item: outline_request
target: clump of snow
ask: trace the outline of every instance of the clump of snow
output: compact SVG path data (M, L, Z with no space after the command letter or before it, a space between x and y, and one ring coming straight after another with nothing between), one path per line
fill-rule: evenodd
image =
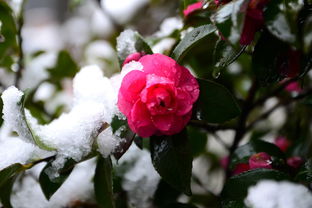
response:
M136 32L130 29L127 29L120 33L120 34L117 38L117 50L120 54L121 57L126 57L130 54L137 52L135 45L137 37L137 36Z
M98 135L97 142L98 146L98 150L102 155L104 157L108 157L112 150L116 148L115 147L119 145L119 140L118 136L114 135L111 127L108 127Z
M41 143L56 150L57 154L56 160L52 164L55 170L62 168L67 159L71 158L78 162L89 154L92 150L98 136L106 125L110 123L115 111L117 99L117 95L114 91L109 79L104 77L100 69L95 66L84 67L75 77L73 86L74 96L74 101L72 109L68 113L64 113L57 119L46 125L39 125L26 108L25 113L27 124L23 117L23 109L19 103L24 93L14 87L10 87L4 92L2 96L4 103L4 120L23 138L28 142L32 142L32 136L28 130L27 125L39 136ZM101 136L99 141L100 151L103 155L109 155L114 149L117 143L115 138L109 135L105 139ZM51 177L58 176L53 173Z
M122 185L123 189L127 191L129 198L130 203L134 205L134 207L141 208L147 208L151 207L152 203L152 198L157 187L160 179L160 177L152 165L149 151L144 150L140 150L137 146L133 144L129 149L118 162L122 168L123 165L131 163L131 166L127 170L123 177L123 181Z
M73 85L74 99L74 106L77 106L87 101L92 101L102 104L106 109L106 114L104 120L110 123L110 121L113 115L110 114L112 109L116 102L116 95L112 86L109 79L103 76L101 69L95 65L91 65L83 68L79 73L75 76Z
M32 136L29 131L25 120L24 119L22 112L22 105L21 101L23 96L23 92L19 91L16 87L12 86L3 92L2 96L3 104L3 118L7 124L9 126L15 131L16 131L21 138L25 141L31 143L33 143Z
M19 163L24 164L29 161L29 160L35 156L35 152L36 148L33 144L27 143L23 141L17 137L9 137L5 139L1 138L0 143L0 170L1 170L15 163Z
M110 81L112 86L115 91L115 95L117 95L121 85L121 83L125 75L134 70L138 70L141 71L143 70L143 66L140 62L132 61L124 65L121 71L121 73L116 74L111 77ZM117 102L117 96L115 102L116 104Z
M38 183L39 174L42 169L44 164L36 166L30 170L26 172L26 176L21 180L17 180L13 188L13 193L11 197L11 200L13 207L22 208L32 208L36 207L45 208L58 208L67 207L74 203L78 201L83 202L92 202L94 193L92 180L94 175L95 167L95 160L93 159L81 163L75 166L74 170L68 178L64 183L51 198L49 201L46 200Z
M248 195L245 200L245 204L249 207L254 208L305 208L312 207L312 195L310 191L306 187L302 185L284 181L285 182L279 182L267 180L264 180L259 182L256 186L250 187L248 191Z

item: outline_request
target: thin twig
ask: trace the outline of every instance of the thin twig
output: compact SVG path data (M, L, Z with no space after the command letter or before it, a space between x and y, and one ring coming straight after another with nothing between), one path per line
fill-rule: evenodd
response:
M246 131L248 131L252 129L255 125L261 121L266 119L267 118L278 108L284 105L285 106L287 106L294 102L305 98L310 95L312 95L312 89L308 89L303 93L300 94L295 97L291 98L292 99L286 101L282 101L278 103L261 115L246 127Z
M222 140L222 138L216 133L212 133L212 134L215 138L217 142L219 142L222 146L228 150L231 148Z
M23 43L22 31L24 24L24 13L25 5L27 0L23 0L21 4L20 14L18 15L17 22L18 31L17 32L17 36L19 52L18 63L17 61L18 68L15 77L15 81L14 83L17 88L19 86L19 82L21 78L22 74L22 72L24 69L25 68L24 63L24 54L22 45Z

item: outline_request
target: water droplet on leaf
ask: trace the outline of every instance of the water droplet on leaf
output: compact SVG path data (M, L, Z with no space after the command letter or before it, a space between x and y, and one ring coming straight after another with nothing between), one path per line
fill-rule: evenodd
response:
M218 67L214 68L214 69L212 73L212 75L214 79L218 79L221 73L220 71L222 70Z

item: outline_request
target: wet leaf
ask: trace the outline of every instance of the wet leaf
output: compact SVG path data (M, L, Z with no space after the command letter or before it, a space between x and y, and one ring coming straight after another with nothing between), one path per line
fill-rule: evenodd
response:
M119 37L117 39L117 52L120 65L121 66L126 58L131 54L137 52L142 52L146 54L151 54L153 53L150 47L143 38L137 31L135 31L128 29L121 33Z
M270 169L264 169L258 168L260 169L255 169L247 171L232 177L226 182L221 194L223 200L224 200L223 204L230 201L241 201L246 197L247 193L249 187L255 185L258 181L266 179L269 179L277 181L285 180L290 179L288 175L282 172L276 170ZM233 208L236 206L224 206L223 207Z
M244 24L245 19L246 11L248 7L249 0L234 0L220 7L216 13L212 16L212 20L222 35L227 40L231 43L234 44L238 43L240 39Z
M284 41L294 45L294 46L298 46L297 33L298 33L297 24L297 20L299 12L303 6L303 1L299 0L286 0L288 1L280 0L276 0L274 1L270 1L264 13L265 19L265 24L268 30L277 38Z
M180 41L173 51L171 55L172 58L181 63L184 57L188 52L190 49L194 47L201 42L201 41L214 33L216 29L213 25L209 24L208 25L204 25L196 28L190 32L186 34L184 38Z
M190 183L192 171L192 154L188 140L186 130L178 134L170 136L151 136L151 156L153 164L156 170L160 175L164 181L165 181L174 188L186 194L187 195L191 195Z
M48 162L47 164L42 170L40 174L39 179L40 186L47 200L49 200L54 194L63 184L69 176L71 173L76 163L74 160L70 159L65 164L63 168L62 168L56 173L53 167L52 166L52 161ZM52 174L57 174L55 178L50 178L50 175L54 175Z
M200 86L200 95L198 100L196 104L196 115L199 120L204 120L210 123L222 123L236 117L240 114L240 108L236 100L230 92L223 86L219 84L212 81L199 79L198 81Z

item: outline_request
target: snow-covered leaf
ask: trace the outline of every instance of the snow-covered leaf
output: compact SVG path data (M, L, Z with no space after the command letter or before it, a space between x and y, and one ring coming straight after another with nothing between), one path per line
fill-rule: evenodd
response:
M64 167L57 171L58 173L56 177L52 178L51 177L52 173L50 172L55 171L52 166L52 161L48 162L48 163L42 170L39 177L39 182L42 190L47 200L49 200L53 195L62 185L71 173L76 163L74 160L70 159L65 163Z
M121 66L124 61L127 57L129 55L136 52L142 52L146 54L151 54L153 53L150 47L145 41L141 35L138 32L128 29L121 33L117 39L117 50L119 62Z
M221 33L223 37L224 37L228 40L233 44L236 44L240 39L244 24L245 17L248 6L249 0L234 0L220 7L216 13L212 16L212 20L215 24L218 29Z

